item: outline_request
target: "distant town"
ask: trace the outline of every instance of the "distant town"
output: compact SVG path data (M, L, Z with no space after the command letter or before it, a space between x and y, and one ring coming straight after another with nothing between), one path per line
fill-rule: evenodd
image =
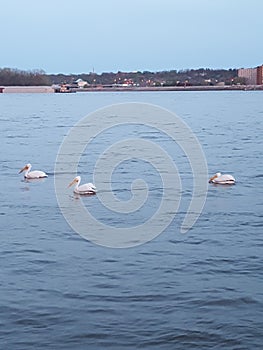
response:
M136 90L201 90L254 89L263 90L263 65L251 68L229 69L209 69L205 68L181 70L176 70L153 72L147 71L119 72L115 73L111 72L107 72L99 74L94 72L78 74L46 74L43 70L25 71L16 69L6 68L0 69L0 92L20 92L24 91L29 92L59 92L98 91L121 90L119 91Z

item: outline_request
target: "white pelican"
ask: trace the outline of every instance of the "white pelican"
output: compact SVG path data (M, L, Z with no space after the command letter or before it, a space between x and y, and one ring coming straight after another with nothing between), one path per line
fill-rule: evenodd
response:
M18 172L21 173L24 171L25 171L24 178L29 179L36 179L48 177L48 176L45 172L36 170L30 172L32 165L28 163Z
M68 187L73 186L71 185L76 184L74 189L74 193L82 195L93 194L97 193L96 192L96 188L95 185L91 183L87 183L79 186L81 179L81 177L80 176L76 176L73 181L68 185Z
M209 183L220 184L224 184L222 185L229 184L235 184L235 179L232 175L226 174L216 173L214 176L209 179Z

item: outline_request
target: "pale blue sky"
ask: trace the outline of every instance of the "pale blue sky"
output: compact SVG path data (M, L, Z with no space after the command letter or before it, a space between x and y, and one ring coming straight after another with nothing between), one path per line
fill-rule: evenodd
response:
M74 0L0 0L1 45L0 58L0 68L7 67L29 70L34 69L42 69L49 73L80 73L94 70L98 73L106 72L146 70L154 71L203 67L208 68L229 68L252 67L263 64L262 27L263 1L259 0Z

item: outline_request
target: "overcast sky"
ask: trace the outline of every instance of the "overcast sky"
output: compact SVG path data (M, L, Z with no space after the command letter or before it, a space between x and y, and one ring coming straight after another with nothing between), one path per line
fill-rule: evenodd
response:
M153 71L194 68L229 68L252 67L263 64L262 29L263 0L74 0L0 0L0 46L0 68L7 67L26 70L42 69L48 73L87 73L93 70L98 73L105 72L148 70Z

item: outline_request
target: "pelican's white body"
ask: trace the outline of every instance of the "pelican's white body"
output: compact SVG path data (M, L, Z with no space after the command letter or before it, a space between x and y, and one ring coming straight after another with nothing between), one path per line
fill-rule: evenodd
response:
M24 168L21 169L19 173L25 171L24 177L27 179L36 179L48 177L48 176L45 172L37 170L31 171L30 171L32 167L31 164L27 164Z
M222 185L229 184L235 184L235 179L232 175L226 174L217 173L212 177L211 177L209 181L210 183L219 184L224 184Z
M76 184L74 189L74 193L81 195L94 194L96 193L96 189L95 185L91 183L87 183L82 185L79 185L81 180L81 177L79 176L77 176L69 185L68 187L73 186L71 185Z

